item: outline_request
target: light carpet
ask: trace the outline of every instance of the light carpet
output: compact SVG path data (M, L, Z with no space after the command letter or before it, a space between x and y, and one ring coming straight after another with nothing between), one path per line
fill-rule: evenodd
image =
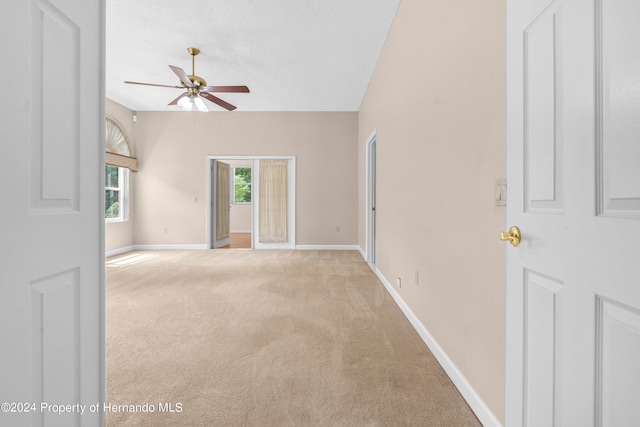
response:
M287 251L213 250L187 251L134 252L107 259L106 319L107 323L107 402L114 409L107 411L107 426L475 426L481 425L441 367L357 251Z

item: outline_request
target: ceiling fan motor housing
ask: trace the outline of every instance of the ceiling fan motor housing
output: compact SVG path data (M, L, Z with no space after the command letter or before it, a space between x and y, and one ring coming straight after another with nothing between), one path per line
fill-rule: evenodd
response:
M202 78L198 76L192 75L188 75L188 78L191 80L195 87L187 88L191 93L191 90L195 90L197 94L197 90L199 87L203 87L207 85L206 81Z

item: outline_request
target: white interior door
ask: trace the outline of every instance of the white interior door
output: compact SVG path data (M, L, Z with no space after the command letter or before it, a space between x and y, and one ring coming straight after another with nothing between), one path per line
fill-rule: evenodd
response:
M98 426L103 424L103 411L90 411L88 406L104 401L104 237L104 118L103 3L97 0L5 0L0 7L0 42L3 58L0 74L5 82L0 110L0 180L3 184L3 199L0 214L0 397L0 426ZM70 405L71 412L60 414L53 412L53 405Z
M633 0L508 0L507 39L508 61L508 167L508 225L518 226L523 234L520 246L507 248L507 315L506 426L640 426L640 257L636 242L640 239L640 91L640 2Z
M367 219L366 230L367 262L375 264L376 260L376 197L377 193L376 189L377 183L377 144L376 133L374 132L367 142L366 151L366 165L367 171L366 176L367 180L366 199Z
M230 193L230 169L229 164L216 160L212 160L212 177L213 183L212 187L214 190L212 197L213 205L212 214L212 236L213 248L218 248L230 244Z

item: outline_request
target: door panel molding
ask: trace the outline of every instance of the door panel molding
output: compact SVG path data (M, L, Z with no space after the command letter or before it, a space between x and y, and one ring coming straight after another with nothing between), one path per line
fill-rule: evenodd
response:
M80 343L79 268L70 270L32 281L31 286L31 324L32 402L80 402L80 392L79 375L81 371L80 360ZM58 425L63 422L71 426L79 421L79 414L68 413L60 415L44 411L33 415L44 425ZM56 354L56 363L52 364L49 356Z
M637 119L640 106L636 94L640 79L640 52L637 48L637 44L629 41L640 39L640 29L637 25L637 20L640 15L640 3L629 1L596 0L596 70L597 188L597 214L601 216L626 217L640 218L640 169L637 162L640 157L640 126Z
M78 157L80 126L79 110L80 74L80 28L61 11L46 0L39 0L34 2L31 18L33 51L30 70L32 113L31 149L33 153L31 160L31 213L45 213L79 211L79 161Z
M563 281L526 269L524 273L524 351L523 370L524 374L523 389L523 426L555 426L560 418L559 385L559 377L563 374L560 370L562 355L561 351L563 306L562 301Z
M640 407L633 402L640 394L640 372L623 368L635 363L640 359L640 310L598 295L596 299L596 367L597 371L596 388L596 425L599 427L627 425L626 420L640 419Z
M524 101L524 176L525 182L524 189L525 211L532 213L562 213L564 207L563 196L564 191L563 176L564 164L563 155L564 151L562 135L559 131L562 126L562 92L563 88L562 73L562 10L560 1L555 1L538 16L532 22L524 31L523 61Z

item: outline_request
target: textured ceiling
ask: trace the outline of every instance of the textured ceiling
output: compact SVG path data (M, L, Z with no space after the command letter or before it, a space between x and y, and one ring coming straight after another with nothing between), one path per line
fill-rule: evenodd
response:
M202 51L196 58L195 74L205 79L208 85L248 85L250 94L217 94L221 98L239 107L236 111L358 111L400 0L109 0L106 4L106 96L135 111L171 111L180 109L166 104L182 93L181 89L140 86L124 84L126 80L178 86L179 80L167 65L176 65L191 75L191 58L185 48L196 47ZM210 111L225 111L219 107L206 101Z

